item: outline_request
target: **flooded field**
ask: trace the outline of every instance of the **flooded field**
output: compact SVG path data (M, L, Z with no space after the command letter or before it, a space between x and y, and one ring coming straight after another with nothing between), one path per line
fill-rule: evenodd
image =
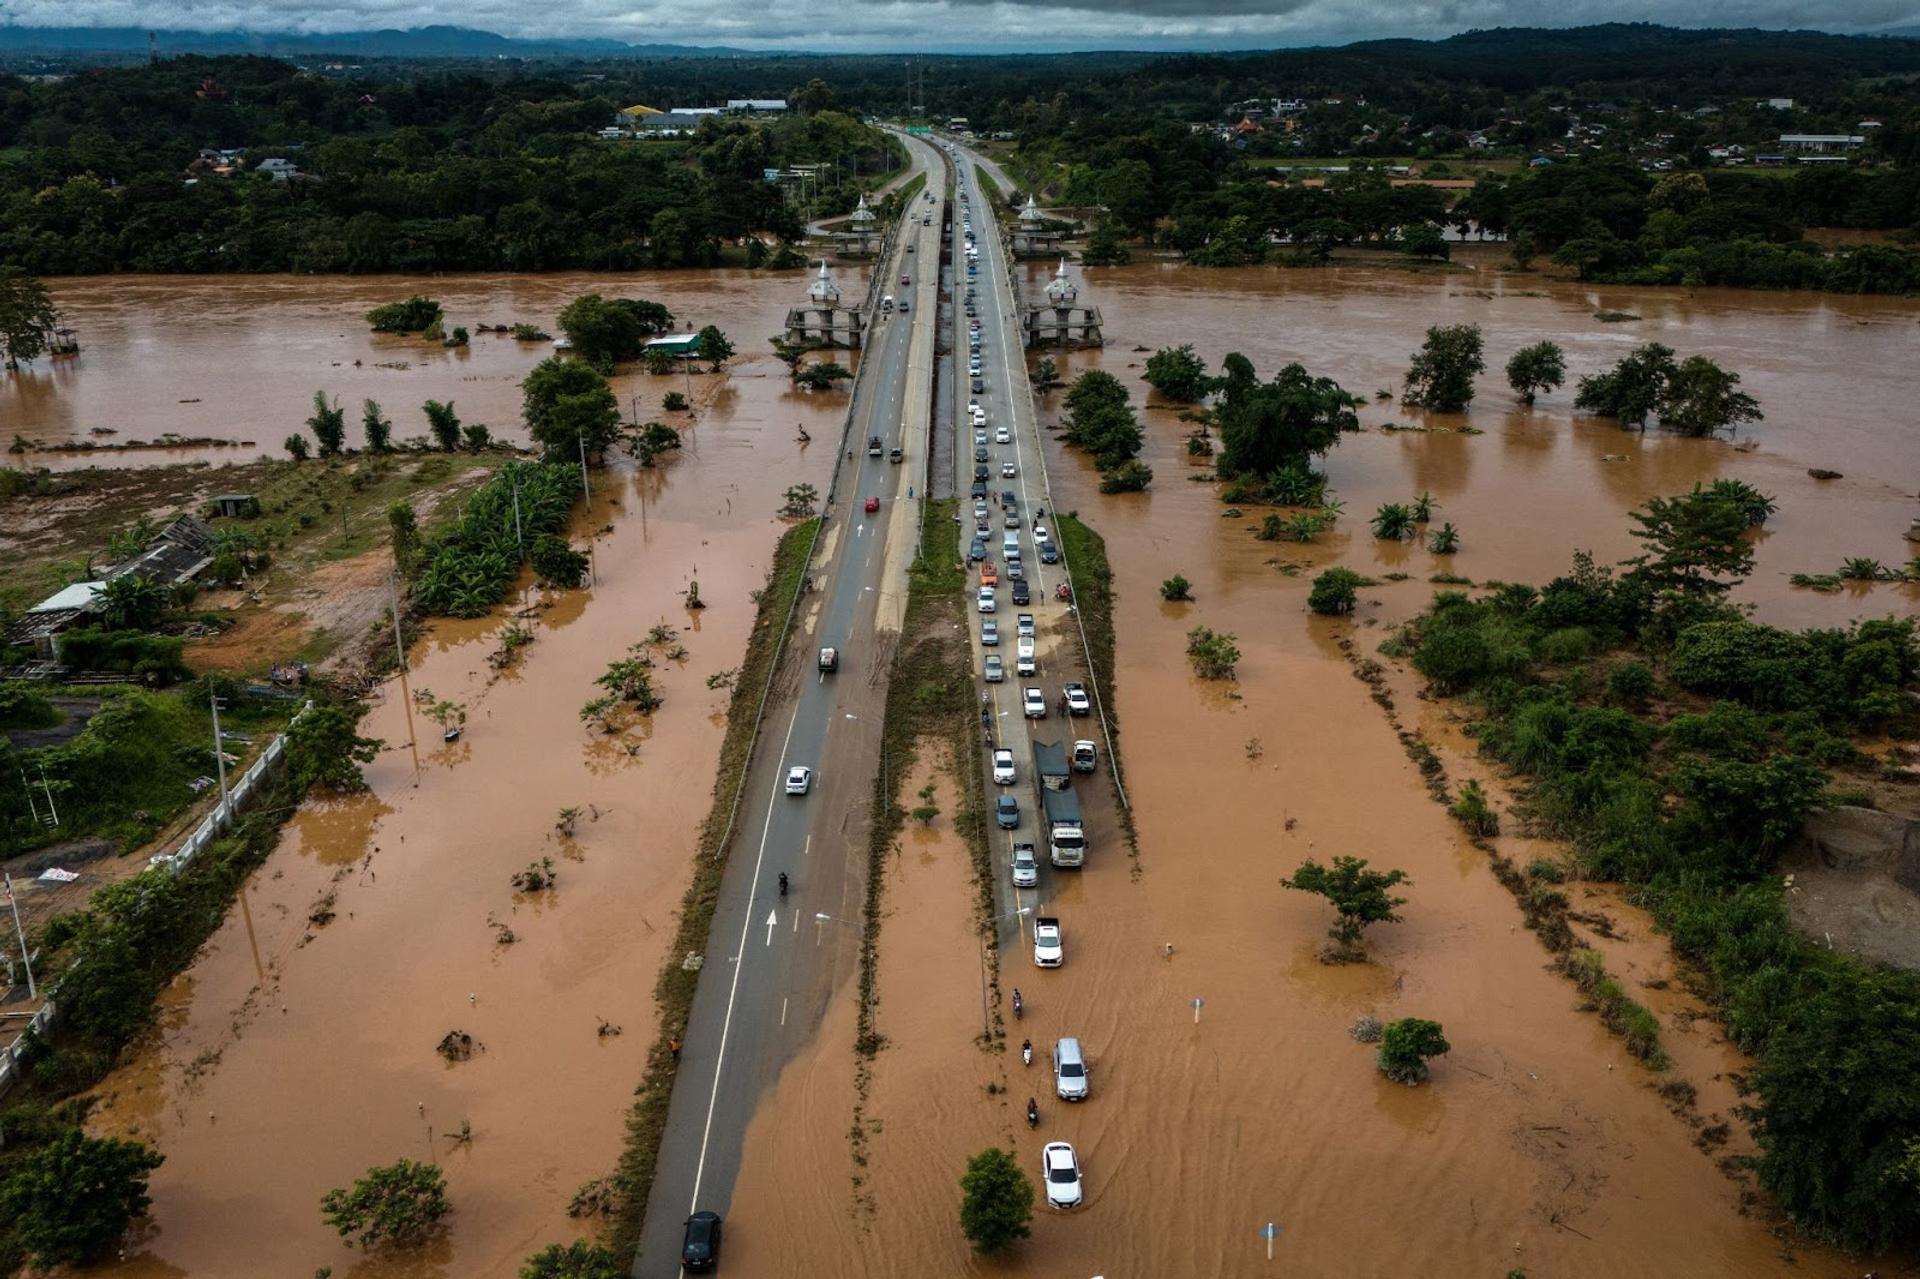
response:
M347 407L349 444L359 445L359 407L364 398L380 401L399 439L427 432L420 406L426 399L452 400L463 422L488 424L496 436L522 442L519 381L533 365L553 352L551 342L520 342L505 334L474 332L470 346L451 349L413 337L371 333L363 317L370 308L418 293L441 301L449 327L533 323L558 336L555 318L568 301L586 292L650 298L669 307L681 327L719 323L742 357L767 355L767 338L782 329L787 305L805 300L808 274L719 270L608 274L413 277L159 276L82 277L49 281L55 303L84 344L77 358L38 361L15 374L0 373L0 422L8 443L17 435L46 444L151 442L167 434L232 441L252 447L29 454L35 466L147 465L190 460L233 461L274 453L311 413L313 394L321 389ZM640 421L656 415L663 391L685 388L677 376L615 379L624 412L638 394ZM865 295L865 268L838 267L832 272L845 298L856 302ZM763 359L759 372L785 373L783 366Z
M1049 1098L1044 1068L979 1050L980 994L963 850L942 828L908 830L888 896L868 1164L852 1159L854 990L843 987L811 1050L788 1068L750 1133L727 1269L738 1274L1213 1274L1858 1275L1861 1265L1779 1240L1563 979L1421 780L1336 644L1351 632L1363 651L1429 597L1429 574L1544 582L1580 547L1610 561L1632 554L1628 509L1719 475L1747 479L1779 500L1742 598L1768 620L1807 626L1920 608L1912 586L1816 595L1785 582L1857 555L1903 563L1916 482L1911 368L1920 363L1920 306L1869 299L1586 288L1534 276L1377 270L1198 272L1143 265L1087 273L1081 298L1105 310L1109 346L1061 358L1062 376L1104 366L1145 398L1138 367L1154 347L1191 341L1212 366L1237 349L1265 376L1292 359L1362 395L1394 388L1428 324L1481 323L1492 368L1466 417L1430 417L1371 401L1361 420L1478 429L1348 435L1325 463L1347 513L1319 546L1259 542L1196 482L1171 411L1147 413L1151 494L1102 498L1083 459L1051 444L1052 506L1079 510L1107 540L1118 592L1118 712L1142 847L1138 879L1098 810L1091 866L1053 883L1072 958L1055 974L1004 959L1031 1004L1019 1034L1080 1037L1092 1057L1093 1098L1073 1109ZM608 1169L650 1028L651 987L708 789L725 697L705 677L737 663L784 486L827 474L832 446L797 450L790 425L830 431L842 400L798 395L765 355L715 384L684 455L596 490L598 585L543 611L519 672L491 683L485 658L504 619L438 626L417 651L414 684L470 704L466 739L427 751L417 786L397 690L368 722L387 742L368 798L305 811L169 1004L155 1048L107 1082L100 1127L158 1143L153 1231L120 1275L508 1276L540 1244L579 1233L564 1208L579 1183ZM651 297L760 351L800 282L723 272L712 275L410 281L74 281L56 289L89 345L80 362L0 387L0 420L32 437L222 433L277 448L317 388L407 411L432 396L498 428L517 418L517 379L544 351L485 336L463 355L365 334L360 311L413 290L434 292L459 322L539 320L587 288ZM1651 339L1738 370L1768 415L1731 443L1634 434L1571 413L1571 387L1517 409L1498 371L1513 348L1546 336L1563 343L1576 377ZM373 1164L433 1152L447 1168L455 1212L446 1246L405 1267L358 1259L323 1230L318 1197ZM1003 1261L975 1261L958 1236L958 1177L968 1154L1007 1141L1031 1170L1050 1138L1075 1142L1089 1185L1079 1214L1037 1213L1033 1238ZM1328 909L1277 884L1302 858L1342 852L1410 872L1405 922L1371 930L1372 964L1330 969L1315 960ZM660 619L682 627L689 658L661 674L667 705L629 746L585 734L575 714L604 665ZM1662 1016L1670 1049L1709 1114L1723 1114L1737 1057L1677 996L1641 992L1669 972L1641 920L1609 901L1630 936L1614 966ZM1419 1091L1388 1084L1347 1030L1360 1013L1439 1019L1454 1047ZM1372 508L1425 491L1464 539L1453 557L1371 540ZM1337 561L1379 577L1354 624L1309 617L1310 574ZM1243 655L1232 690L1188 675L1182 636L1197 623L1235 633ZM543 855L560 868L557 893L516 897L507 877ZM485 1045L470 1062L443 1063L432 1046L457 1027ZM1163 604L1156 586L1177 571L1193 581L1195 603ZM1401 713L1441 740L1449 727L1407 693ZM571 842L553 832L556 809L591 806ZM695 575L712 608L690 617L676 594ZM1027 1094L1043 1102L1038 1134L1016 1122ZM1271 1269L1257 1229L1269 1220L1283 1228Z
M978 1020L978 984L915 953L917 931L953 928L964 893L931 894L910 842L890 902L879 972L916 978L912 1020L944 1033L893 1036L874 1065L874 1096L896 1095L866 1166L854 1166L829 1112L851 1106L851 995L843 994L842 1038L788 1069L777 1096L821 1136L810 1144L771 1119L755 1127L735 1211L782 1240L778 1256L755 1253L753 1274L1307 1274L1858 1275L1861 1264L1783 1239L1715 1160L1751 1149L1737 1128L1726 1147L1702 1150L1642 1069L1587 1011L1423 781L1337 645L1349 633L1363 653L1429 598L1431 573L1544 582L1581 547L1608 561L1634 553L1625 512L1650 497L1730 474L1779 498L1743 598L1768 619L1806 626L1916 608L1913 589L1883 586L1829 597L1787 587L1791 571L1829 571L1849 554L1904 562L1914 480L1908 368L1920 355L1920 306L1871 300L1587 289L1534 277L1432 276L1366 269L1217 273L1144 266L1086 273L1081 297L1106 311L1108 346L1060 359L1062 376L1104 366L1145 398L1138 374L1152 348L1191 341L1210 364L1241 350L1265 377L1293 359L1363 395L1394 387L1428 324L1480 322L1493 368L1472 414L1444 419L1370 403L1362 419L1481 430L1348 435L1325 463L1347 511L1336 533L1313 547L1253 540L1254 519L1223 519L1212 485L1186 483L1185 427L1163 408L1147 414L1151 494L1103 498L1083 458L1050 444L1053 505L1081 511L1106 538L1118 590L1118 710L1142 850L1138 881L1112 836L1097 837L1088 869L1052 880L1071 961L1044 975L1009 950L1003 980L1024 987L1035 1045L1076 1034L1091 1053L1093 1098L1077 1108L1051 1101L1044 1069L953 1043ZM1498 372L1511 348L1544 337L1562 342L1577 376L1649 339L1712 356L1742 374L1768 415L1732 444L1635 434L1571 415L1571 388L1518 410ZM993 1141L1010 1144L1036 1176L1043 1141L1074 1141L1088 1184L1088 1207L1070 1216L1037 1209L1032 1238L997 1261L968 1257L957 1228L958 1179L966 1158ZM1668 1048L1709 1123L1726 1118L1740 1057L1676 990L1664 944L1631 909L1602 893L1581 903L1615 917L1625 938L1607 946L1609 964L1661 1017ZM1371 964L1329 969L1315 958L1331 912L1277 883L1305 858L1351 853L1410 873L1404 923L1371 929ZM1454 1047L1418 1091L1386 1082L1348 1028L1358 1015L1439 1019ZM1364 526L1375 506L1427 490L1463 534L1463 551L1446 559L1374 542ZM1334 562L1411 579L1366 590L1356 624L1311 618L1304 605L1312 572ZM1183 634L1197 623L1233 632L1243 653L1236 685L1203 684L1187 672ZM1464 777L1467 740L1405 680L1394 683L1403 716L1449 752ZM1195 603L1162 603L1157 584L1177 572L1192 579ZM1044 1121L1030 1134L1012 1112L1037 1093ZM1269 1220L1282 1228L1271 1267L1258 1231ZM869 1203L819 1168L845 1165ZM1602 325L1598 310L1636 312L1642 321ZM1807 467L1842 470L1844 480L1814 482Z
M583 1182L612 1170L627 1105L654 1033L652 990L709 795L729 691L707 682L738 664L780 523L772 517L787 484L825 481L846 396L793 396L779 364L762 354L725 379L694 379L703 401L682 450L654 469L596 474L593 504L575 519L576 540L594 531L595 585L526 609L536 639L504 675L487 663L508 617L435 623L413 652L412 686L467 705L466 734L449 747L417 712L421 768L415 772L406 706L394 681L361 729L388 742L369 774L371 794L303 810L197 963L171 992L156 1042L102 1085L96 1128L152 1140L167 1158L153 1180L153 1223L135 1257L110 1273L131 1276L310 1274L327 1265L339 1276L511 1276L537 1247L587 1232L565 1209ZM322 1225L320 1195L400 1156L441 1162L454 1206L447 1238L418 1257L360 1258ZM659 621L677 629L684 659L657 650L655 679L666 705L647 722L618 736L589 732L578 717L598 675ZM785 297L762 282L760 295L715 299L700 314L745 337L777 329ZM549 856L558 876L554 891L517 893L510 877ZM455 1029L478 1041L471 1060L443 1061L435 1046ZM696 578L707 609L690 613L680 593ZM555 829L561 808L580 809L572 838ZM810 449L793 441L796 420L816 436ZM558 298L576 289L541 281Z

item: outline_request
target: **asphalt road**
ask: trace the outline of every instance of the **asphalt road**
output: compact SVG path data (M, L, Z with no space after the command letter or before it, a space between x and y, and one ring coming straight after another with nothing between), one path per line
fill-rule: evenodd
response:
M862 359L866 372L855 392L843 461L813 574L756 747L684 1044L634 1274L642 1279L677 1275L684 1219L696 1209L727 1214L749 1122L782 1068L816 1033L834 987L856 965L868 811L891 650L926 486L925 427L935 325L944 178L940 159L928 144L911 141L914 164L928 172L933 201L916 200L888 261L879 266L882 291L913 299L910 312L877 319ZM814 792L801 798L784 795L784 775L790 763L815 769ZM867 456L866 443L874 435L907 451L905 465ZM837 675L816 671L816 651L828 644L842 653ZM752 1222L727 1222L730 1236L752 1229ZM791 877L788 897L777 892L781 872ZM880 512L864 513L867 496L880 498Z

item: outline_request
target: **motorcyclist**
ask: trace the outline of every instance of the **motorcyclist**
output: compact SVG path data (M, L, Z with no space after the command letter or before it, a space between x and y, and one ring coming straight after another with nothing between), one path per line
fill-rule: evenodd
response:
M784 897L788 894L789 882L788 876L785 872L781 872L778 877L778 887L780 895Z
M1033 1053L1033 1047L1030 1039L1024 1039L1021 1048L1021 1052L1024 1064L1030 1065Z
M1037 1101L1030 1097L1027 1108L1026 1117L1030 1128L1037 1128L1038 1117Z

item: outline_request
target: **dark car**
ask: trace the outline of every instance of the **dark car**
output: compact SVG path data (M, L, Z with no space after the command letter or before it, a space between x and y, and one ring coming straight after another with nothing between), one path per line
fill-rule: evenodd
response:
M982 465L976 465L973 480L978 484L984 486L989 477L988 467Z
M1058 550L1050 540L1041 542L1039 549L1039 556L1043 564L1056 564L1059 559Z
M1020 823L1020 809L1017 799L1012 795L1004 792L997 796L995 809L997 825L1002 829L1011 830L1019 829Z
M986 555L986 548L984 540L976 537L971 541L968 558L972 562L978 562L984 560Z
M973 392L979 393L984 391L984 380L980 377L976 376L971 379L971 388Z
M1013 582L1012 591L1012 602L1019 607L1030 603L1030 590L1026 581L1022 580Z
M1010 490L1003 490L1000 494L1000 503L1003 509L1011 509L1017 505L1017 497L1014 491Z
M721 1247L722 1218L712 1211L700 1211L687 1218L683 1239L682 1264L687 1271L695 1272L711 1271L716 1267Z

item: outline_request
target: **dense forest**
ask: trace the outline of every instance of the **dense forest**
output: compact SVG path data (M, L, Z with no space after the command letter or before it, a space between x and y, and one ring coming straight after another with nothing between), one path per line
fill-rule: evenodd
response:
M410 80L327 78L270 59L189 57L45 84L0 79L0 260L45 275L114 271L420 271L462 269L629 268L712 264L722 244L761 230L789 239L801 234L801 216L762 170L801 163L838 162L844 185L819 192L817 208L842 212L854 202L854 174L875 174L900 162L895 143L814 94L816 108L765 122L715 118L686 140L606 142L594 136L627 101L593 81L441 74ZM222 175L200 153L244 149L247 171ZM286 181L257 170L261 159L290 161L301 175Z

